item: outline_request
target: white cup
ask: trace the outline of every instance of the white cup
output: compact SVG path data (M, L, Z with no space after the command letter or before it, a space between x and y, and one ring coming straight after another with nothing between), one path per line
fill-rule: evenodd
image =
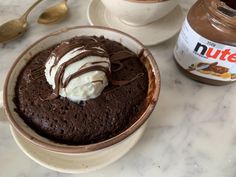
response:
M148 24L160 19L168 14L178 5L179 1L180 0L101 0L108 11L109 11L117 17L126 24L135 26L144 25Z

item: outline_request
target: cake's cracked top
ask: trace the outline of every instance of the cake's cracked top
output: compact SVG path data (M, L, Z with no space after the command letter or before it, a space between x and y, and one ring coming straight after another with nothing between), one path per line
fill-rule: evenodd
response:
M43 51L34 56L21 72L15 90L16 94L14 100L17 108L16 109L20 116L30 127L43 136L60 143L79 145L89 144L99 142L110 138L120 133L130 126L137 118L137 114L142 108L145 99L147 95L148 85L148 78L146 69L140 61L139 56L117 42L106 39L104 37L88 36L75 37Z

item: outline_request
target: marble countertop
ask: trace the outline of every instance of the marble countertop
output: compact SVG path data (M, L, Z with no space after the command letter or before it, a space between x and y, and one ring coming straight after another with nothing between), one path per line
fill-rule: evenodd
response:
M218 87L206 85L190 80L179 72L174 62L172 54L177 36L175 37L161 44L150 48L160 68L162 80L162 86L160 98L157 106L155 110L155 115L151 120L148 128L144 135L136 146L124 157L110 166L95 172L81 175L72 175L64 174L52 171L40 166L29 158L18 148L11 135L8 125L0 123L0 176L3 177L67 177L71 176L90 177L94 176L99 177L106 177L110 176L117 177L155 177L159 176L164 177L236 177L236 121L235 117L236 111L236 101L236 95L233 90L236 88L236 84ZM30 24L30 28L27 34L22 38L7 44L0 44L0 88L2 88L7 71L16 58L22 51L36 40L45 35L60 28L67 26L88 24L86 16L86 9L89 1L85 0L70 0L69 5L71 9L69 18L65 21L59 24L47 26L38 25L35 20L40 11L49 5L50 1L46 1L39 5L32 13L29 19ZM0 1L0 23L12 18L19 16L32 2L32 0L10 0L8 1ZM194 3L194 0L182 0L181 5L186 12L190 6Z

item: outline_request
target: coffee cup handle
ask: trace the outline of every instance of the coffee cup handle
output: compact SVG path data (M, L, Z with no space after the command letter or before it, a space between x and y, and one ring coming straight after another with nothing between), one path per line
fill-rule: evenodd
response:
M3 122L7 122L6 116L3 104L3 91L0 91L0 123Z

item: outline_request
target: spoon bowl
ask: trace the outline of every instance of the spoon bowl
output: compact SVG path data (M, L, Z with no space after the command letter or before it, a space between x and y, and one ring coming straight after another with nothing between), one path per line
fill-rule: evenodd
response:
M27 18L29 14L35 6L37 6L42 0L37 0L20 18L11 20L5 23L0 26L0 43L9 41L16 38L20 36L27 30L28 22L27 23Z
M0 43L3 42L11 40L16 38L23 34L26 30L28 25L27 26L27 22L20 19L13 19L15 20L11 20L5 23L0 26Z
M39 16L38 23L43 24L49 24L58 22L62 20L67 16L69 9L67 4L67 0L64 0L64 1L56 5L49 8Z

